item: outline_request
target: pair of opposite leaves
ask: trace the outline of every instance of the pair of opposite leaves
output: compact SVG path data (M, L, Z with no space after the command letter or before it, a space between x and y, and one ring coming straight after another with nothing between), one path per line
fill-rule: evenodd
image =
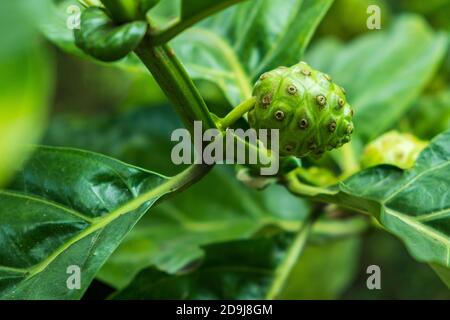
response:
M159 0L102 0L106 8L94 7L88 7L82 13L80 20L80 28L74 30L75 42L78 47L87 54L101 61L108 62L116 61L125 57L137 47L147 32L148 24L146 20L146 13L157 4Z

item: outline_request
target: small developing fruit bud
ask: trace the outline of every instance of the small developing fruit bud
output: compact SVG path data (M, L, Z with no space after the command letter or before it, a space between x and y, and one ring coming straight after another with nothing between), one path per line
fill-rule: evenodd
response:
M384 134L367 145L363 153L361 164L362 168L366 168L382 164L388 164L396 166L403 169L407 169L413 167L416 159L422 150L427 146L428 142L420 140L411 134L400 133L396 131L391 131Z
M280 129L280 142L279 146L280 156L289 156L304 157L310 154L318 157L328 150L337 148L350 141L354 126L352 122L353 111L346 101L345 90L333 83L330 76L315 70L305 63L301 62L289 68L280 67L272 71L263 73L255 85L253 92L257 102L255 108L249 112L249 121L251 126L256 129Z

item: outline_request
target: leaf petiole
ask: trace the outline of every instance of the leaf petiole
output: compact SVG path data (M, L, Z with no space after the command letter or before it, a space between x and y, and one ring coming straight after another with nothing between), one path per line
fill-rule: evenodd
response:
M297 195L302 196L314 197L320 195L334 195L338 192L323 188L317 187L305 184L300 181L295 171L295 170L285 175L286 183L288 190Z
M243 102L237 106L231 111L223 118L216 122L219 129L225 130L225 129L229 127L241 118L244 114L248 112L254 108L256 102L256 98L255 97L251 97Z
M284 287L289 276L294 266L297 262L300 256L303 252L312 229L313 224L316 221L317 215L311 214L307 219L297 234L294 240L288 250L286 255L283 259L281 263L275 271L275 277L266 295L266 299L271 300L275 299L281 292Z

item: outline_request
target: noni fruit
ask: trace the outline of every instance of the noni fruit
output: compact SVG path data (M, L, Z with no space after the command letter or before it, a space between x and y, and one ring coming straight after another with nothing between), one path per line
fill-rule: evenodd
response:
M365 168L382 164L388 164L396 166L403 169L411 168L415 164L415 160L428 143L425 141L420 140L411 134L401 133L394 131L390 131L368 144L364 151L361 161L361 166Z
M321 156L325 151L337 148L350 141L354 129L352 121L353 111L347 102L344 89L334 83L329 75L316 71L303 61L289 68L280 67L272 71L262 74L253 89L253 95L256 99L256 106L248 113L248 119L251 126L256 129L279 129L279 148L280 156L289 156L304 157L308 155Z

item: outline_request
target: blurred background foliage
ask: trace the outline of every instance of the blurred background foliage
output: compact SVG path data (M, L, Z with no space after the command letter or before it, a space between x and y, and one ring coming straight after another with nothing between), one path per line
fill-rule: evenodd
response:
M38 23L45 33L50 26L46 11L55 9L54 5L66 6L72 1L0 1L0 137L0 186L5 184L31 150L26 144L35 143L82 148L106 154L127 162L169 175L179 171L170 161L170 132L181 125L169 108L166 98L149 75L138 68L132 71L127 67L112 68L85 58L81 54L74 56L45 40L37 30ZM361 136L361 145L391 128L410 133L427 140L450 127L450 51L441 38L450 39L450 0L336 0L318 28L305 58L312 66L328 72L354 94L362 108L374 108L374 116L364 120L369 123L382 112L391 112L390 116L382 116L383 128L375 122L373 130L367 127ZM232 170L216 169L212 175L187 192L158 207L141 221L104 267L85 298L104 298L115 288L124 287L142 268L150 266L169 272L191 267L204 253L203 246L217 242L250 238L257 233L269 233L280 228L295 231L301 218L311 207L303 200L288 200L288 207L281 207L281 198L291 196L275 187L260 193L246 189L235 180ZM398 240L375 228L368 230L357 221L344 215L336 221L325 221L315 229L314 236L293 272L282 298L303 299L355 299L450 299L450 292L430 268L413 260ZM197 83L208 104L217 114L223 115L231 106L218 85L199 79ZM372 31L366 28L367 7L370 3L382 7L382 31ZM366 268L373 263L382 268L382 290L366 290ZM414 60L418 50L426 51L425 59L445 53L444 61L430 68L428 63ZM393 74L390 92L376 93L378 83L385 83L385 78L376 76L387 72ZM396 84L403 77L411 77L408 90L414 89L415 95L404 96ZM356 235L339 234L340 227L346 223L360 225ZM383 70L371 64L367 57L373 50L380 50L376 57ZM188 210L202 202L202 195L216 199L193 211ZM339 161L341 154L322 159L322 163ZM410 63L410 70L395 68L403 63ZM329 229L338 234L326 242ZM241 188L239 194L229 194L233 188ZM217 184L228 187L212 192ZM411 52L410 56L398 57L398 53ZM363 74L361 78L355 77L357 70ZM398 106L395 114L389 106Z
M26 155L28 147L19 143L36 143L46 125L46 117L50 104L49 98L52 91L53 77L53 62L48 45L44 45L39 35L37 25L45 12L45 8L41 7L39 2L27 3L23 1L3 1L0 5L0 30L2 30L0 40L0 82L1 86L0 107L0 148L1 152L0 161L0 187L12 176L14 168L19 168Z

